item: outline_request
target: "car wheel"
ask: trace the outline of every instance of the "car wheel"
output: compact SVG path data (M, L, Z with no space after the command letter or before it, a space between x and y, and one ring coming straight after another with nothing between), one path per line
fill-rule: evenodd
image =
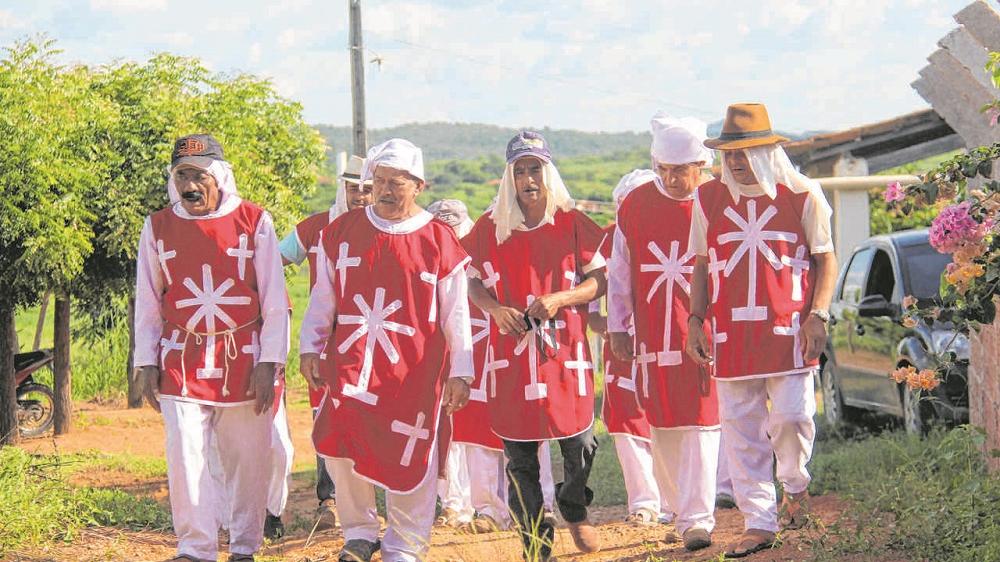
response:
M830 425L847 424L856 422L860 417L860 413L857 409L846 406L843 402L836 375L831 365L827 361L820 372L821 391L824 409L824 417Z
M903 412L903 423L906 434L923 436L928 433L933 416L933 407L929 402L925 393L911 390L904 385L901 389L902 394Z

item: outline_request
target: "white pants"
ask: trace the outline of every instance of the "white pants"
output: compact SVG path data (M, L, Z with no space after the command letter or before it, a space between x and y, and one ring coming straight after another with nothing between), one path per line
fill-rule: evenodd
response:
M505 469L506 460L503 452L472 445L465 444L466 461L469 474L469 491L471 505L475 512L481 515L489 516L503 528L509 527L511 519L506 500L508 480Z
M550 446L549 441L542 441L538 449L540 470L539 475L543 498L543 506L546 511L555 511L555 485L552 472Z
M661 492L676 515L674 521L675 527L680 534L696 527L711 532L715 524L714 512L715 506L716 478L720 433L719 429L665 429L651 428L652 448L656 477Z
M470 470L467 464L466 444L452 442L449 448L445 477L438 480L438 495L441 501L442 509L451 509L457 513L457 518L460 523L470 523L474 514L470 491Z
M725 438L723 435L720 440L716 489L717 495L724 494L733 497L734 495L733 486L729 471L727 458L725 454Z
M737 504L745 519L745 528L778 532L778 523L775 486L772 480L773 462L777 459L776 477L782 484L786 493L798 493L806 490L811 478L805 466L811 457L815 433L814 417L816 407L812 373L734 381L720 380L717 385L725 444L725 450ZM768 398L771 403L770 413L767 407Z
M387 527L382 543L382 560L389 562L415 562L424 558L428 549L435 513L437 490L438 455L433 453L430 457L431 465L423 482L409 494L402 494L386 490L385 496L388 519ZM354 474L352 460L326 458L326 467L334 482L337 496L337 509L345 541L360 539L373 542L377 540L380 526L377 514L375 490L371 483Z
M294 449L290 435L285 402L282 396L274 416L271 441L272 453L271 473L268 485L267 510L271 515L280 516L284 511L287 503L289 492L289 486L294 456Z
M178 541L178 554L185 554L208 560L217 560L220 513L229 511L230 553L253 554L262 545L266 490L261 484L268 478L270 464L271 414L255 415L252 404L228 407L209 406L162 397L160 404L165 427L168 482L173 524ZM211 473L212 456L216 454L224 476L221 480Z
M613 436L617 454L622 470L627 495L628 513L632 514L641 509L645 509L659 517L670 513L665 501L661 501L661 497L653 471L653 461L650 442L626 434L615 434Z

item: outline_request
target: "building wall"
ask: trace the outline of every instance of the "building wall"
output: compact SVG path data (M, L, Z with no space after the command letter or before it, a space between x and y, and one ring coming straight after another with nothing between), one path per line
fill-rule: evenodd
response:
M1000 364L997 360L1000 355L1000 321L982 328L978 335L973 335L971 350L971 363L969 375L970 423L975 426L983 427L986 431L987 437L984 447L988 464L992 471L1000 470L1000 459L993 456L992 451L1000 451Z

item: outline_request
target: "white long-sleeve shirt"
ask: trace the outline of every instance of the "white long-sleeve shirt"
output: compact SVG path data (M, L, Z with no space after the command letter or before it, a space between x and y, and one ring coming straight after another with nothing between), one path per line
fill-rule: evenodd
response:
M271 217L264 211L255 232L255 247L252 261L256 276L261 320L259 362L284 364L288 353L290 333L288 307L281 257L278 248L278 242ZM160 343L164 321L162 309L165 286L159 261L150 219L147 218L140 235L137 262L137 274L135 304L135 366L159 366ZM235 210L241 200L234 195L224 198L218 210L203 216L190 216L179 203L171 210L181 218L187 220L203 220L223 216Z
M449 348L451 370L450 377L460 377L470 379L474 376L471 329L468 300L468 289L465 263L437 281L438 321ZM317 275L300 331L300 353L320 353L333 330L336 314L333 264L327 258L322 244L320 244L317 259ZM402 221L388 221L380 218L370 210L368 217L377 229L394 234L404 234L412 232L425 225L429 219L429 213L423 213Z

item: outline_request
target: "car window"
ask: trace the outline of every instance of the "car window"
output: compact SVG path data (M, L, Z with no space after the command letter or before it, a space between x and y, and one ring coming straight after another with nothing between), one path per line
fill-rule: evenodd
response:
M864 296L881 295L887 302L891 302L893 297L893 291L895 287L895 277L890 256L886 251L880 249L875 251L871 264L870 271L866 285Z
M947 254L941 254L929 245L924 244L906 247L901 249L906 277L906 293L921 299L930 299L939 295L940 279L945 268L951 261L951 256Z
M846 304L856 304L860 302L864 290L868 271L874 252L872 248L866 248L855 253L846 271L841 290L840 299Z

